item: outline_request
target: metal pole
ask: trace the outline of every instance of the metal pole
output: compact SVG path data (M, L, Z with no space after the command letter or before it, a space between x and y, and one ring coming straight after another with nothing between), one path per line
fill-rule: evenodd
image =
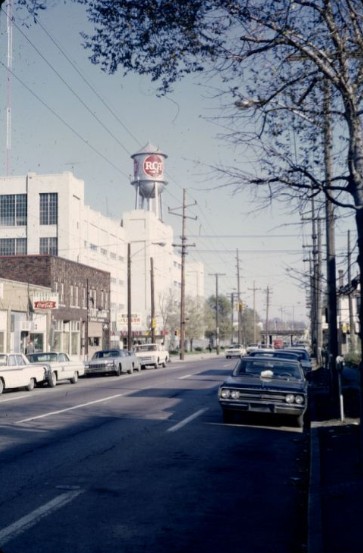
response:
M348 295L349 315L349 331L350 329L349 338L349 352L355 352L356 348L355 329L353 311L352 291L350 291ZM350 234L350 230L348 230L348 236L347 238L348 242L347 244L348 256L347 260L348 266L347 270L348 284L350 287L352 278L351 271L351 253Z
M186 191L187 190L183 189L183 196L182 219L182 234L181 238L182 242L181 251L181 293L180 316L180 359L183 360L184 358L185 344L185 265L186 247L185 224Z
M156 324L155 317L155 303L154 282L154 261L152 256L150 259L150 278L151 300L151 342L155 344L155 328Z
M131 351L132 347L132 331L131 320L132 316L131 309L131 245L129 242L127 245L127 304L127 321L128 327L127 336L128 350Z
M216 274L216 352L218 356L220 352L219 339L219 314L218 295L218 274Z
M233 344L234 340L234 294L232 291L231 296L231 344Z
M87 314L86 318L85 335L85 356L88 361L89 346L88 343L89 342L88 338L89 334L89 281L87 277L86 284L86 306Z

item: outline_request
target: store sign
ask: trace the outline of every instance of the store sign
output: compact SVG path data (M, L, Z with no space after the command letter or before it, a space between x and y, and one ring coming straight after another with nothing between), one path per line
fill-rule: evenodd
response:
M58 294L52 293L48 293L37 293L33 294L30 298L32 305L34 309L44 310L53 309L57 309L59 305L59 301Z
M127 313L118 313L117 316L117 329L119 330L123 330L127 329L128 325L128 317ZM131 325L133 329L136 327L141 327L141 315L138 313L133 313L131 316Z

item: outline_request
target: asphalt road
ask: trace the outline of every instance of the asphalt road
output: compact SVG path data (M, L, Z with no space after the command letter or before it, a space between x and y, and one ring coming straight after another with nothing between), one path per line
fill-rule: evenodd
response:
M308 457L308 436L294 426L271 425L268 419L254 419L246 424L224 425L216 396L218 386L231 370L235 362L218 358L190 363L173 362L166 369L148 370L130 375L86 378L73 385L66 383L30 392L8 392L0 397L1 436L0 449L0 547L3 553L139 553L197 553L297 553L304 551Z

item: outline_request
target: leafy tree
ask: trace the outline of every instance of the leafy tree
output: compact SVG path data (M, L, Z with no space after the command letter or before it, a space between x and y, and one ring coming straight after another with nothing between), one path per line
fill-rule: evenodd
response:
M202 306L202 301L200 298L190 297L186 297L185 304L185 316L186 320L185 331L185 337L190 341L190 346L191 352L193 349L193 340L203 337L205 328L204 319L204 314Z
M232 327L231 322L231 303L228 297L223 295L218 295L218 303L216 300L216 296L210 296L206 302L206 311L205 315L206 325L206 337L215 341L216 337L216 309L218 309L218 317L219 337L221 341L228 340L230 339Z
M244 345L251 344L255 342L255 336L258 343L261 337L260 334L260 329L257 325L260 319L257 313L256 314L252 308L245 307L242 312L241 321L242 341ZM256 322L256 329L255 327Z

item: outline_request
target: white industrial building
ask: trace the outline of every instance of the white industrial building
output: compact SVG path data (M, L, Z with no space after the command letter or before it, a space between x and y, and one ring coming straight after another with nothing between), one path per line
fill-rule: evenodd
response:
M0 256L19 255L54 255L109 272L111 276L110 298L111 310L111 339L119 343L127 333L127 309L128 277L131 277L132 331L137 335L146 336L151 324L151 275L153 275L153 290L155 302L156 334L164 335L162 307L168 297L174 297L176 302L180 300L180 287L181 275L179 254L174 253L172 228L159 219L159 210L138 207L131 212L120 214L120 220L116 221L104 216L84 203L84 181L75 177L70 171L59 174L39 175L35 173L19 176L0 177ZM204 272L202 263L188 263L185 270L187 295L204 297Z

